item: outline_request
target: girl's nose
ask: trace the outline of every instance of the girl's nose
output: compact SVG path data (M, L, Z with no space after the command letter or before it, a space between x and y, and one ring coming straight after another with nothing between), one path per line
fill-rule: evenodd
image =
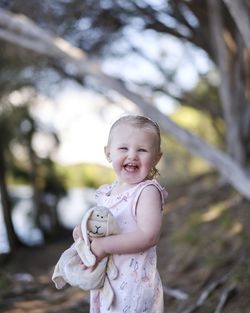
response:
M130 150L128 154L129 159L134 160L136 160L138 156L136 151L132 150Z

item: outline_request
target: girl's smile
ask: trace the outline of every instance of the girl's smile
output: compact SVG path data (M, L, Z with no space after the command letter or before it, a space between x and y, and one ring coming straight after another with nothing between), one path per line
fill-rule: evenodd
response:
M124 165L124 169L129 172L134 172L139 169L138 165L131 163L126 164Z

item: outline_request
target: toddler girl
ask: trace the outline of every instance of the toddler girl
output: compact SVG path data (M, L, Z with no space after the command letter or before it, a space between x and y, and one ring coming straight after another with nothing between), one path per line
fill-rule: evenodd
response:
M98 261L111 254L119 272L117 280L110 281L115 295L115 300L110 310L106 310L105 297L100 297L102 290L91 290L90 305L90 313L140 313L144 312L151 313L164 313L162 285L156 265L156 245L159 239L162 221L162 209L167 193L153 177L157 172L155 167L162 155L160 145L160 131L158 125L149 118L138 115L129 115L122 117L115 122L111 128L105 152L107 159L112 165L116 175L116 180L110 185L103 185L96 192L96 199L97 205L101 205L109 208L118 222L120 233L116 235L93 239L91 249ZM74 237L79 236L78 229L74 229Z

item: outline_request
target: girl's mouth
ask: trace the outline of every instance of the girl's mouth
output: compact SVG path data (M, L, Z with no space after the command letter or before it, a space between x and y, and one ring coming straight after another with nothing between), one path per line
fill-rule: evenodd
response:
M124 165L124 169L129 172L133 172L137 170L138 170L138 166L135 164L129 163Z

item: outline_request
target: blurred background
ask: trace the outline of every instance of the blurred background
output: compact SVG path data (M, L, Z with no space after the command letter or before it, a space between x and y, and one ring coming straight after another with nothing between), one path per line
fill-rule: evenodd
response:
M166 313L213 312L243 313L250 312L249 288L250 265L249 235L250 165L250 0L209 0L205 1L197 0L140 0L130 1L110 0L92 1L74 0L34 1L0 0L0 189L1 193L0 220L0 312L88 312L88 293L72 288L56 291L50 280L53 268L60 254L72 241L72 229L80 220L84 211L94 204L95 189L103 184L113 182L114 175L103 153L110 126L121 114L132 113L145 114L158 122L161 128L163 157L159 165L159 180L170 194L165 208L162 235L158 248L159 269L164 285Z

